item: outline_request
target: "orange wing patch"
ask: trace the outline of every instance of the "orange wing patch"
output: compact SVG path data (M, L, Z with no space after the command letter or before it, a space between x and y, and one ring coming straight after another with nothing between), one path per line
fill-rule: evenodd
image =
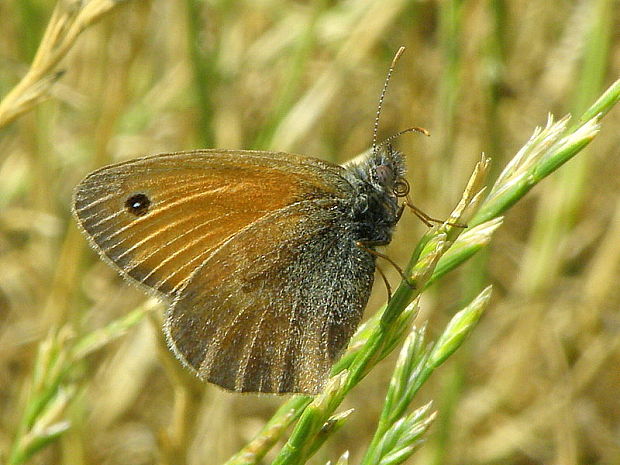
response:
M234 234L271 212L308 198L337 196L339 191L336 186L343 183L338 166L293 155L264 152L206 150L202 151L167 154L139 159L104 168L89 175L77 188L75 194L75 214L99 252L133 279L166 295L174 296L196 268L201 265L216 248ZM126 207L127 200L137 194L142 194L150 201L147 211L137 215Z

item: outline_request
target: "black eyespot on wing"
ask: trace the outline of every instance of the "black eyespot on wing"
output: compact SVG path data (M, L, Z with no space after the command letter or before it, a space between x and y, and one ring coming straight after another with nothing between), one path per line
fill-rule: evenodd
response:
M134 194L127 198L125 202L125 207L129 213L139 217L144 215L148 213L151 203L151 201L148 196L142 193L137 193L139 194Z

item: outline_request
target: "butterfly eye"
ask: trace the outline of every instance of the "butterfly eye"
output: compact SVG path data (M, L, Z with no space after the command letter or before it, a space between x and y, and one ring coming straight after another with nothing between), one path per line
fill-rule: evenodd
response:
M136 216L143 216L148 213L151 201L146 194L140 193L129 196L125 202L125 207L128 212Z
M384 186L387 184L390 179L392 175L392 171L388 166L382 165L380 165L375 168L375 178L378 183Z

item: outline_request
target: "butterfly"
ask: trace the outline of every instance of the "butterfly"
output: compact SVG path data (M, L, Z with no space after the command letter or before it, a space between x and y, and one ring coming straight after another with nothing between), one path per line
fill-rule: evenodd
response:
M201 150L155 155L108 166L89 174L75 189L73 213L95 250L119 272L170 303L165 318L164 330L170 349L186 367L202 379L232 391L245 392L316 394L322 390L334 362L341 355L362 317L373 283L377 246L388 244L405 204L398 201L408 193L404 157L388 143L373 143L373 150L361 160L341 166L314 158L280 152L240 150Z

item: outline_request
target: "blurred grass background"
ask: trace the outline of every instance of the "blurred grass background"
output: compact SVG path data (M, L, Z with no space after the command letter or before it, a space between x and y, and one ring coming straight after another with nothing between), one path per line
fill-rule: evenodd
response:
M360 0L354 1L110 1L92 0L111 7L96 24L88 24L54 71L52 97L0 129L0 462L6 459L26 406L37 351L51 330L71 328L59 344L98 329L130 312L144 301L144 295L121 279L90 250L70 216L71 190L87 172L102 165L142 155L204 147L278 149L344 162L369 147L377 99L390 61L400 45L408 47L392 79L382 114L380 139L410 126L427 127L433 137L402 136L397 145L407 156L415 204L436 217L449 214L481 152L491 156L496 174L551 113L579 115L620 73L619 2L603 0L549 2ZM426 445L409 462L437 464L620 464L620 130L618 110L607 115L600 137L510 211L490 248L424 294L419 322L428 320L430 332L444 324L458 305L471 298L490 282L495 286L494 301L470 340L425 388L421 401L433 398L439 413ZM55 414L72 423L56 442L32 458L31 463L96 464L218 464L246 443L282 401L276 397L229 394L187 378L162 346L158 308L122 337L105 344L71 371L72 401ZM57 2L46 0L8 0L0 4L0 93L4 97L27 72ZM350 449L353 464L371 437L394 359L388 359L351 394L344 407L356 409L345 428L311 462L324 463ZM387 253L403 265L425 226L406 213ZM378 282L368 307L373 309L385 302L385 291ZM67 12L80 2L63 1ZM394 284L399 277L387 269Z

